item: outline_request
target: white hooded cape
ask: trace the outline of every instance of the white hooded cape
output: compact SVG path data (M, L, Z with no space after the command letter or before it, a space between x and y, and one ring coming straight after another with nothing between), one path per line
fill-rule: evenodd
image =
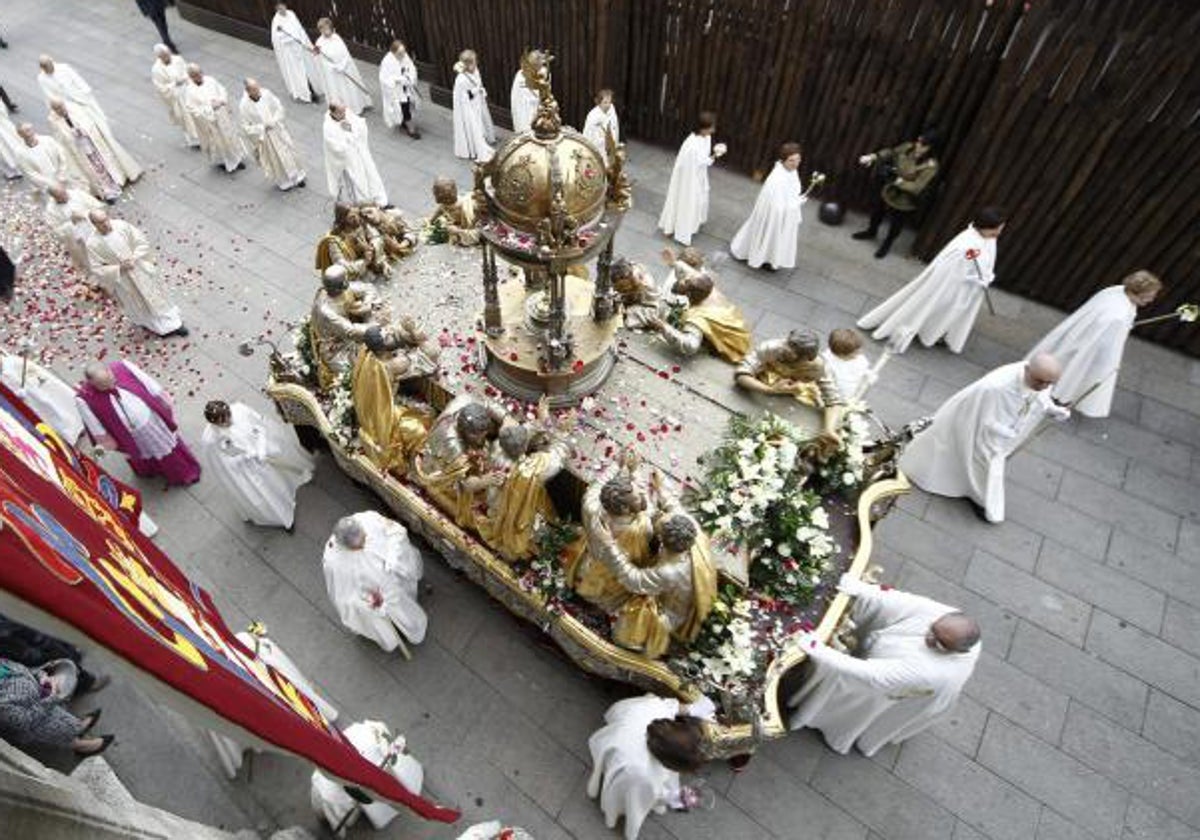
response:
M707 220L709 201L709 189L708 168L713 164L711 136L692 133L685 140L681 146L675 162L664 205L657 224L660 229L685 246L690 245L692 237Z
M808 200L802 194L802 186L798 172L789 170L778 160L762 186L751 215L742 225L731 242L730 251L736 259L747 261L750 267L757 268L769 263L774 268L795 268L798 230L802 220L801 206Z
M1042 353L1050 353L1064 366L1062 376L1054 388L1054 396L1064 402L1073 402L1094 386L1100 385L1073 408L1086 416L1101 418L1110 414L1125 344L1137 314L1137 307L1129 298L1122 285L1102 289L1055 328L1033 348L1027 358Z
M475 160L482 163L490 160L494 154L495 133L487 103L487 92L482 83L480 71L457 73L453 91L454 154L459 158Z
M951 352L961 352L983 302L986 287L993 282L996 253L996 238L984 238L973 226L959 233L918 276L858 321L858 327L874 331L874 338L890 340L894 353L903 353L915 336L926 346L931 347L942 337ZM967 252L979 252L975 259L968 259Z
M322 82L330 103L339 103L345 105L347 109L357 115L373 104L357 66L341 36L335 33L328 36L321 35L317 40L316 45L320 50L320 55L315 59L322 75Z
M365 511L354 515L366 532L365 546L357 550L346 549L331 535L325 549L323 565L327 590L343 624L352 631L370 638L386 651L393 651L400 643L399 631L413 644L423 641L427 626L427 615L417 602L419 583L423 571L421 555L411 544L403 526L374 511ZM381 598L382 602L377 608L371 605L372 598Z
M820 645L808 653L814 667L801 688L787 703L793 710L788 726L793 729L808 727L820 730L830 748L843 755L856 744L864 755L870 756L889 743L898 743L922 731L950 711L975 666L982 646L978 643L965 653L946 653L930 649L924 639L933 621L956 609L917 595L872 586L855 601L853 616L859 630L860 658Z
M402 103L409 103L410 111L414 116L419 103L418 78L416 65L407 52L402 59L398 59L390 50L384 55L379 67L379 80L381 91L382 113L385 124L389 129L400 125L404 122Z
M368 128L365 120L347 110L342 121L335 120L331 114L326 114L323 128L324 152L328 191L337 200L352 203L375 203L382 207L388 205L387 194L379 172L370 152Z

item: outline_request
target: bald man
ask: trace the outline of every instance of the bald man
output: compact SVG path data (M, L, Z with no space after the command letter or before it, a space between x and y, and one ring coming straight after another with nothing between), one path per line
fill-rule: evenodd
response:
M179 308L171 299L169 289L161 278L152 248L144 234L130 223L119 219L110 219L105 211L93 209L87 214L93 228L86 245L87 259L93 276L104 291L117 299L126 318L135 324L161 337L188 336Z
M205 75L200 66L190 62L186 68L191 84L187 85L184 97L185 108L193 119L201 148L214 166L221 167L229 174L245 168L244 160L247 150L231 110L228 94L224 86L213 77Z
M929 492L944 496L968 498L979 518L992 523L1004 521L1004 485L1006 461L1046 418L1064 422L1071 412L1053 401L1050 388L1060 379L1062 368L1056 357L1041 352L1028 360L1000 367L955 394L937 411L930 426L916 437L901 459L901 468L916 485Z
M799 640L811 664L802 686L787 701L792 711L790 729L808 727L820 730L831 749L844 755L854 746L869 757L888 744L899 743L926 729L951 711L960 692L973 671L981 649L979 625L971 618L952 607L920 596L875 586L844 574L837 588L854 599L852 616L857 627L859 643L854 656L826 646L809 634Z
M305 172L299 161L297 150L286 125L284 109L277 96L253 78L246 78L244 82L244 92L239 105L239 112L241 127L255 159L263 169L264 175L283 191L305 186Z

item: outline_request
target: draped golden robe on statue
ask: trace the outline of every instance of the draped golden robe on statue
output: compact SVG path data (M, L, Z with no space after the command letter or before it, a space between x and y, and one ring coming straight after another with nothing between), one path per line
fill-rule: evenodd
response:
M331 253L331 245L337 246L346 259L356 261L363 258L353 237L328 233L321 238L318 244L315 256L315 267L318 272L323 272L336 262Z
M483 540L510 562L530 557L535 553L534 524L539 515L548 522L557 518L543 479L557 453L551 452L536 452L522 456L511 468L498 494L498 504L484 515L476 517L479 533Z
M716 352L728 361L738 363L750 352L752 345L751 334L744 315L738 307L715 290L698 305L689 306L683 315L683 321L698 328Z
M615 612L630 594L600 557L590 549L584 552L566 569L568 581L572 581L577 594L608 612ZM653 527L649 515L643 512L615 537L616 546L632 564L640 567L652 564L654 559L650 549Z
M415 409L396 404L393 385L385 363L365 347L360 350L352 375L352 395L359 428L359 439L368 458L382 471L400 475L406 471L412 454L424 443L431 421L426 414Z

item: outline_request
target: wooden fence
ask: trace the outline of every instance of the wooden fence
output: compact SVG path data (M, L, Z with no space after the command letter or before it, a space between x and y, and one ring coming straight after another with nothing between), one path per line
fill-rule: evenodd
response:
M521 48L542 45L555 52L555 89L568 121L580 124L600 86L614 89L625 134L646 141L677 147L702 109L720 113L719 138L731 147L725 163L757 176L769 168L778 143L796 139L805 149L805 170L819 169L831 177L824 194L857 209L868 205L873 187L855 159L862 153L915 136L924 126L937 126L944 140L943 175L916 242L916 253L926 259L967 223L977 205L1001 204L1013 214L1000 248L999 284L1067 310L1133 268L1148 267L1167 278L1169 306L1200 298L1200 167L1200 5L1186 0L589 0L298 0L290 5L307 25L328 13L359 56L376 60L394 36L405 40L439 101L445 102L458 50L469 46L478 52L490 97L503 122ZM262 41L275 3L270 0L178 0L184 15ZM1200 328L1170 324L1145 331L1154 340L1200 355Z

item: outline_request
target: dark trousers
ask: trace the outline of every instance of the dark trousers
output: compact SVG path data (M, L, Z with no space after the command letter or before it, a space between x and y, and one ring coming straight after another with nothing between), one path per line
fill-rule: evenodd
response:
M401 104L402 118L403 116L402 125L406 125L412 121L412 113L411 102L402 102Z
M165 11L165 4L149 11L146 16L152 21L158 30L160 42L176 52L174 44L169 34Z
M876 234L884 221L888 221L888 229L884 241L884 247L890 248L901 232L910 212L897 209L887 204L880 195L871 216L868 229L872 236Z
M0 99L9 111L13 111L17 108L1 85L0 87Z

